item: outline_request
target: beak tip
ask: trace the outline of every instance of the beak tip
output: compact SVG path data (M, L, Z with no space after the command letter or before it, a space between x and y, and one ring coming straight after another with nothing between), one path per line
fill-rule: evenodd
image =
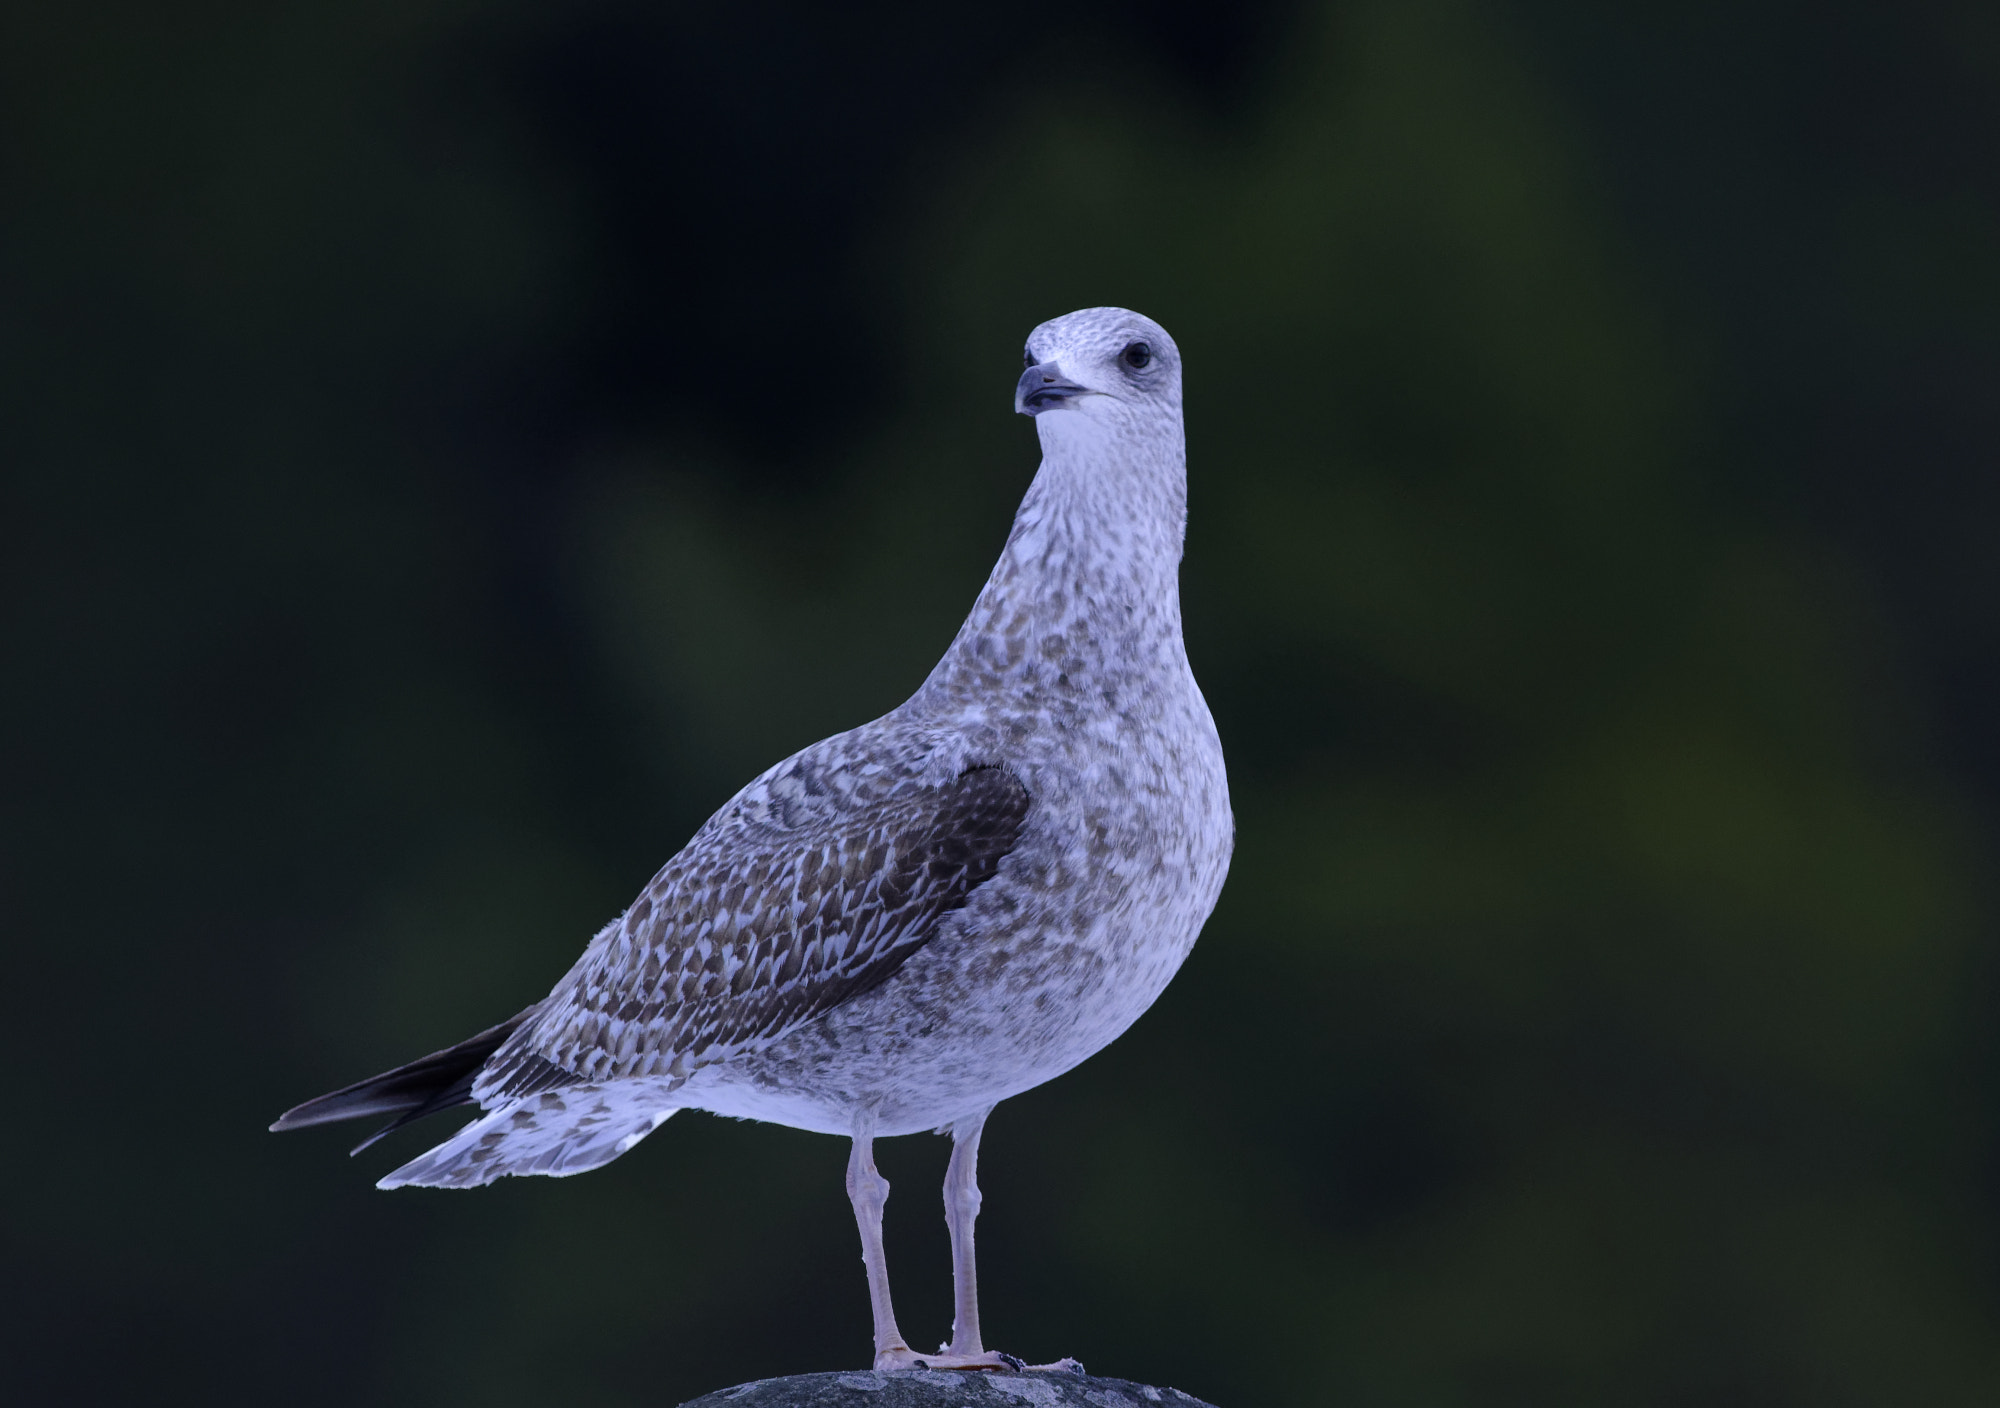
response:
M1077 397L1086 393L1087 389L1064 375L1058 362L1050 361L1026 368L1017 384L1015 406L1017 413L1032 416L1067 405Z

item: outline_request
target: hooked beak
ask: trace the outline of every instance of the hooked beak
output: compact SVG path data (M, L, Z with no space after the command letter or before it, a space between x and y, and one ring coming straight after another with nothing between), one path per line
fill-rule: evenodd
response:
M1016 407L1018 413L1034 416L1048 410L1066 406L1079 396L1090 394L1088 389L1073 382L1063 374L1058 362L1050 361L1026 368L1017 384Z

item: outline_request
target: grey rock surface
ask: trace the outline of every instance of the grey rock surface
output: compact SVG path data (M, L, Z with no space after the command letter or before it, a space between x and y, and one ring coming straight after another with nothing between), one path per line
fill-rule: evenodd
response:
M682 1408L1214 1408L1176 1389L1143 1385L1120 1379L1054 1372L1016 1373L912 1370L899 1372L851 1371L792 1376L745 1384L711 1393L686 1403Z

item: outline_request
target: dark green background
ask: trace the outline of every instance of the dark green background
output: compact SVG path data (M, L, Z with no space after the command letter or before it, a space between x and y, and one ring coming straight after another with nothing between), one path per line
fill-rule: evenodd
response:
M660 1405L750 1377L863 1363L868 1313L836 1140L688 1115L604 1172L450 1195L369 1187L442 1124L348 1162L340 1132L264 1133L287 1104L454 1040L534 999L707 813L761 766L893 705L922 678L981 582L1037 454L1009 399L1026 330L1077 305L1124 303L1170 326L1186 357L1193 516L1184 581L1190 650L1228 748L1240 833L1230 887L1183 976L1135 1031L1072 1075L1001 1107L986 1138L983 1290L994 1344L1252 1405L1949 1405L2000 1401L2000 1113L1993 824L2000 807L2000 22L1987 4L1485 2L939 6L370 0L342 5L20 3L0 16L0 916L8 946L0 1395L18 1403ZM949 1319L937 1139L883 1147L903 1326L928 1345Z

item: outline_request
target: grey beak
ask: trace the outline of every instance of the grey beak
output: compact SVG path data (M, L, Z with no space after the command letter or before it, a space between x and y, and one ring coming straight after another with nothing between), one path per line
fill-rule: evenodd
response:
M1016 411L1033 417L1047 410L1065 406L1077 397L1088 393L1087 389L1068 379L1062 372L1058 362L1051 361L1026 368L1017 384Z

